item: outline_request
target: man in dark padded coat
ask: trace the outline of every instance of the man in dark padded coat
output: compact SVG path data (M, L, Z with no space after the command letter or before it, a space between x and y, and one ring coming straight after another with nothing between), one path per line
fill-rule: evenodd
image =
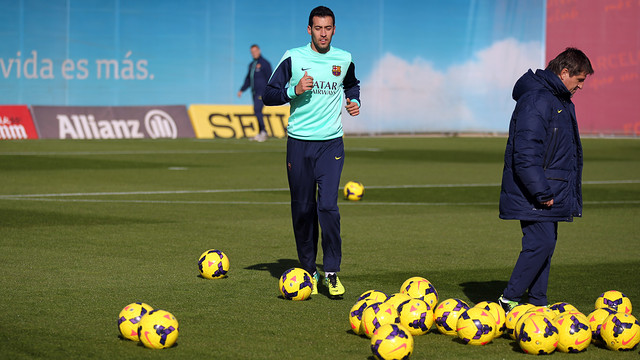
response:
M255 44L250 47L250 50L253 60L249 65L248 72L241 88L237 95L240 98L243 92L250 88L252 92L252 97L254 105L254 113L258 122L258 134L249 140L263 142L267 140L268 136L264 122L262 111L264 105L262 98L264 90L272 72L270 63L261 55L261 51L258 45Z
M513 91L513 98L517 102L511 118L505 154L500 200L500 218L520 220L522 232L522 249L505 290L498 301L507 313L520 302L523 295L527 290L529 303L539 306L547 306L547 289L550 264L557 240L558 221L572 221L574 216L582 216L582 203L581 184L583 156L574 105L570 99L578 89L582 89L586 77L594 72L588 57L580 49L568 48L548 63L546 70L529 71L516 82Z

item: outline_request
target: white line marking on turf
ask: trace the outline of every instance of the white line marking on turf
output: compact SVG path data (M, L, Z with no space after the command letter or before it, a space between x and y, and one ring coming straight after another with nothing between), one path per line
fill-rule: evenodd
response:
M588 204L597 204L595 205L604 204L640 204L640 200L622 200L618 201L612 200L610 201L586 201L583 203Z
M71 199L49 198L33 198L5 198L5 200L30 201L58 202L93 203L154 204L180 204L203 205L289 205L291 202L270 202L248 201L193 201L171 200L116 200L94 199ZM497 206L498 202L468 202L458 203L436 202L431 203L427 202L364 202L340 202L339 206L347 205L360 206ZM635 201L588 201L583 203L589 205L613 205L640 204L640 200Z
M73 156L96 155L145 155L168 154L221 154L244 153L253 153L276 152L285 152L285 149L263 149L261 150L179 150L137 151L91 151L47 152L1 152L0 156L50 156L65 155Z
M7 198L4 200L33 201L56 202L68 202L91 203L131 203L154 204L200 204L223 205L289 205L291 202L268 202L246 201L204 201L170 200L116 200L94 199L70 199L48 198Z
M228 193L251 192L265 192L288 191L288 188L275 188L271 189L221 189L199 190L182 190L160 191L143 191L121 192L105 192L83 193L34 194L10 195L0 195L0 199L5 198L17 198L40 197L63 197L86 196L108 196L131 195L156 195L191 194L214 193Z
M97 155L145 155L168 154L232 154L236 153L240 154L251 153L282 153L286 152L286 148L277 148L273 149L237 150L159 150L144 150L100 151L72 151L62 152L58 151L50 152L0 152L0 156L74 156ZM378 152L383 150L376 148L347 148L346 151L361 152Z
M365 186L366 189L385 189L408 188L447 188L470 187L491 187L500 186L500 183L475 183L470 184L430 184L408 185L400 185L378 186ZM640 180L606 180L604 181L583 181L583 185L611 184L629 184L640 183Z
M605 180L601 181L583 181L583 184L593 185L594 184L629 184L640 183L640 180Z
M179 190L157 191L143 191L121 192L98 192L76 193L61 193L39 194L10 194L0 195L0 199L7 198L46 197L64 197L87 196L109 196L132 195L160 195L183 194L223 193L258 192L276 192L289 191L289 188L256 188L254 189L216 189L194 190ZM500 186L500 183L486 184L475 184L432 184L408 185L365 186L366 189L393 189L416 188L451 188L474 187L493 187ZM583 184L587 185L608 184L606 185L619 184L631 184L640 183L640 180L609 180L605 181L584 181Z
M407 185L398 185L376 186L365 186L366 189L393 189L416 188L449 188L472 187L491 187L500 186L500 183L492 183L488 184L429 184Z

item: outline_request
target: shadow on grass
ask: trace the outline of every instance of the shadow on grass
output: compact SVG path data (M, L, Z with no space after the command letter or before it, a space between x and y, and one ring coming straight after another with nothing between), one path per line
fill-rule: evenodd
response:
M457 343L463 345L467 345L467 343L463 340L460 338L456 336L451 339L452 342Z
M515 352L520 353L524 353L519 344L518 341L511 341L510 344L512 348L512 351Z
M178 347L178 342L175 342L174 344L166 348L164 348L161 350L172 349ZM137 346L144 348L148 348L141 342L137 342Z
M204 280L223 280L228 278L228 275L224 275L223 277L212 279L208 279L210 278L205 277L201 274L198 274L197 277Z
M356 336L365 339L367 338L366 335L362 334L357 334L351 329L349 329L344 332L352 336Z
M119 340L127 342L134 344L134 340L133 342L132 340L126 338L120 334L121 335L118 335ZM139 347L146 348L142 342L138 341L136 342L135 343L135 345ZM178 347L178 343L177 340L174 344L167 348L165 349L169 349Z
M462 290L469 300L475 304L484 301L491 301L496 302L498 298L505 288L508 282L504 281L492 280L494 281L471 282L467 282L459 284L461 286Z
M272 277L279 279L284 272L289 269L295 267L300 267L300 263L294 259L279 259L275 262L269 263L262 263L249 266L244 268L249 270L266 271L270 273Z

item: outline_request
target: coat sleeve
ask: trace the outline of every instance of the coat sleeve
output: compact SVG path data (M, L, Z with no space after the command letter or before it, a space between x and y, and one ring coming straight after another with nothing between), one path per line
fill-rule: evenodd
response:
M553 199L554 195L544 173L544 156L547 144L547 129L550 119L548 119L548 110L550 105L543 99L530 96L518 102L516 106L516 117L514 141L513 147L514 171L520 181L531 195L540 203Z
M249 70L246 75L245 80L240 90L242 93L250 87L250 77L251 65L249 65Z
M276 68L268 82L263 95L263 103L268 106L274 106L286 104L295 97L295 92L289 84L292 74L291 59L286 52L285 55Z
M263 71L270 77L272 73L272 69L270 63L265 59L263 59Z
M354 99L361 107L360 94L360 87L359 85L360 81L356 78L355 73L355 66L353 62L351 62L348 69L343 81L345 96L353 101Z

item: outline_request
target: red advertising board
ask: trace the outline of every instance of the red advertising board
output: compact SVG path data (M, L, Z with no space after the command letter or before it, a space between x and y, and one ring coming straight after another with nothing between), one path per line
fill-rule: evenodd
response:
M0 105L0 140L38 139L38 135L29 109L26 105Z
M627 135L640 136L640 0L547 0L547 24L546 57L547 62L569 46L583 50L591 60L595 73L587 78L583 89L578 91L574 98L581 133Z

